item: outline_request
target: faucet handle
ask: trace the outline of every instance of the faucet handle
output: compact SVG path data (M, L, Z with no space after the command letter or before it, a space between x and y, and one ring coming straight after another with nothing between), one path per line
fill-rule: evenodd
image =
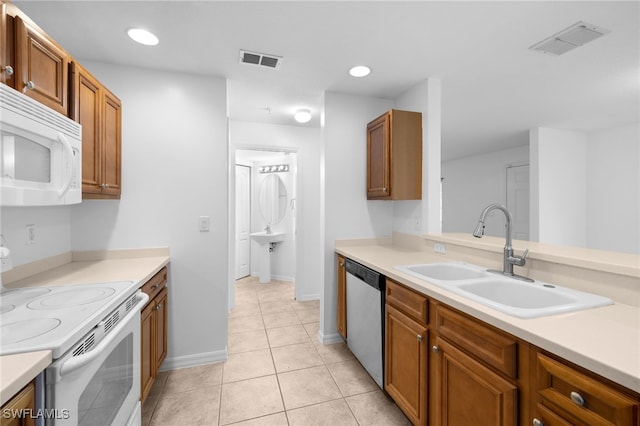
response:
M526 258L528 254L529 250L527 249L526 248L522 256L517 256L513 255L511 258L511 263L517 266L524 266L526 262Z

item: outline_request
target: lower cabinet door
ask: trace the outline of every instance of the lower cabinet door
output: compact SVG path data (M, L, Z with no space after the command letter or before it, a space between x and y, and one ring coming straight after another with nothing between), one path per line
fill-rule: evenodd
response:
M410 318L392 306L387 304L385 322L385 389L415 426L426 425L427 421L427 386L428 382L427 371L427 356L428 332L425 326Z
M154 335L154 319L155 305L153 302L149 302L141 313L141 401L144 402L153 384L154 374L153 346L155 342Z
M442 338L438 337L434 341L431 373L435 375L436 388L431 392L433 404L431 409L435 411L436 424L442 426L517 426L517 386L491 370Z
M167 331L168 309L167 311L168 291L166 287L158 294L155 310L156 321L155 322L156 326L155 333L156 337L155 348L155 358L153 375L156 375L158 370L165 358L167 353Z

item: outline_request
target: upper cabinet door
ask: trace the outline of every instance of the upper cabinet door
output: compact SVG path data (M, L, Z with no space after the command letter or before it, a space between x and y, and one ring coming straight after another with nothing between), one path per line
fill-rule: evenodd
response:
M107 197L119 198L121 194L121 111L121 101L113 94L105 88L103 88L104 97L103 106L103 162L102 166L103 174L103 185L102 194Z
M15 31L15 50L16 66L15 89L21 91L36 100L63 114L68 116L68 67L70 58L66 52L44 33L33 27L17 15L14 19Z
M388 197L390 194L390 127L390 116L388 113L381 116L367 125L367 198L380 197Z

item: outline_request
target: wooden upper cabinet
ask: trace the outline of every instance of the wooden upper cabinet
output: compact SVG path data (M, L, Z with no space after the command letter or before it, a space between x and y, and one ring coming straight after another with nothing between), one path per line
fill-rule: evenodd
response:
M19 16L14 17L15 71L14 88L32 98L67 116L68 112L68 67L70 60L69 54L43 32L33 24Z
M367 198L385 200L419 200L422 196L422 113L398 110L390 110L374 120L367 125Z
M82 125L83 156L82 171L83 198L92 198L119 199L121 192L121 101L107 89L94 77L78 63L72 61L71 68L71 93L72 105L70 117Z

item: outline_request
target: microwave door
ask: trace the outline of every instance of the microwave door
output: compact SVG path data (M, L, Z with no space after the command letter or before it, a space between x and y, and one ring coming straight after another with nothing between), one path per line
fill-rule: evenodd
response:
M77 174L75 156L73 149L70 143L67 139L65 135L58 131L58 140L63 148L63 155L67 158L63 160L64 168L63 172L67 174L66 175L63 180L63 184L61 188L58 192L58 197L63 197L67 193L70 188L74 178Z
M15 178L15 136L8 134L1 134L2 140L2 166L1 175L3 183L7 180L7 184L12 183Z

